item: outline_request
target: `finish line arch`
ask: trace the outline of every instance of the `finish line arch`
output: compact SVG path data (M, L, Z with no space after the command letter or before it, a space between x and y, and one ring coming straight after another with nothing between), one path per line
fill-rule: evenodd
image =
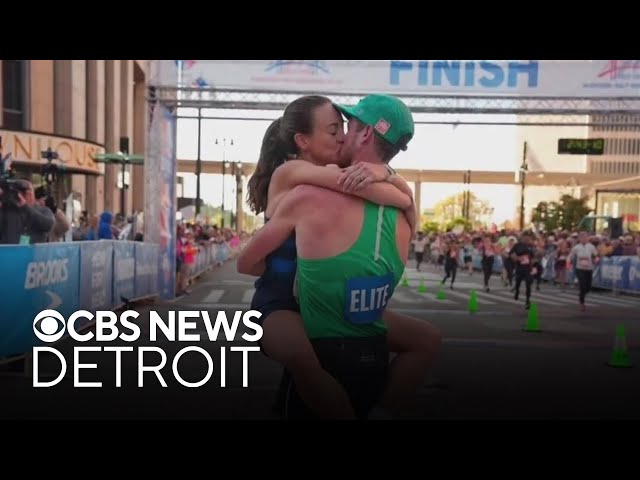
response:
M355 104L361 97L370 93L387 93L399 96L417 113L458 113L572 116L603 114L632 114L640 111L640 60L571 61L430 61L381 60L367 61L274 60L256 61L249 60L227 61L178 60L153 62L150 83L152 91L151 99L175 108L179 107L281 110L298 96L312 93L328 96L340 103Z
M147 100L150 113L150 128L145 171L145 238L158 242L175 232L171 211L175 211L176 141L176 118L180 108L198 108L261 110L283 110L294 98L311 93L325 95L340 103L352 105L368 93L389 93L402 98L414 113L469 114L509 114L518 116L518 123L531 119L540 125L612 126L611 115L629 116L631 121L620 122L626 126L640 126L640 60L601 60L558 61L518 60L507 61L357 60L324 61L320 60L165 60L151 62Z

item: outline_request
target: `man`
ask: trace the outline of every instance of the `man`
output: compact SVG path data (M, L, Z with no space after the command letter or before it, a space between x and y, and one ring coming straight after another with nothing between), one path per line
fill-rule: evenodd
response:
M36 201L32 184L26 180L13 180L13 186L15 193L15 199L8 199L14 192L0 192L0 244L26 244L45 243L54 223L54 215L48 208L39 206Z
M526 231L522 233L520 241L514 245L511 251L511 258L515 265L515 292L514 299L517 301L519 297L521 283L524 279L526 288L526 299L525 308L530 309L530 302L532 278L532 273L535 274L537 272L532 272L532 267L534 256L534 250L531 241L531 234Z
M579 243L573 247L570 253L571 262L574 266L579 285L579 301L581 311L585 311L585 300L586 294L590 291L592 282L593 271L598 254L597 250L592 243L588 242L588 234L585 232L580 232L579 237Z
M40 210L49 209L54 215L54 225L49 235L48 242L56 242L63 241L65 233L69 230L70 226L69 222L64 212L57 207L52 196L47 193L46 189L42 186L40 186L35 191L36 204L41 207Z
M298 257L297 266L297 283L302 317L306 331L324 367L346 384L367 383L371 389L369 398L379 398L384 385L384 375L366 376L354 358L369 357L372 372L383 372L388 362L387 344L393 345L393 338L386 339L387 328L382 315L404 270L411 238L411 229L405 217L395 209L379 206L357 197L303 184L288 192L267 225L254 235L252 251L244 251L245 261L259 263L270 252L280 246L291 233L295 231ZM345 188L364 183L366 170L358 162L385 164L407 145L414 133L414 125L410 110L397 98L384 95L369 95L354 108L336 107L350 120L341 155L356 164L346 175ZM392 377L415 377L412 387L424 380L423 372L409 371L406 367L412 360L406 359L404 365L391 364L388 391L398 384ZM361 418L371 408L365 401L353 407ZM348 364L354 369L347 374L342 368Z

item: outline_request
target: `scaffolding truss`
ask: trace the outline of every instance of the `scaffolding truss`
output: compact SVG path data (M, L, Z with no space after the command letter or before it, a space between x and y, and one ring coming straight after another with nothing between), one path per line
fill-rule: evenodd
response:
M640 125L640 97L592 97L586 98L467 95L426 95L397 95L416 113L448 114L519 115L518 121L513 124L524 124L545 125L549 124L568 125ZM309 92L300 92L229 90L189 87L161 87L152 87L149 97L173 108L196 108L262 110L282 110L292 101ZM329 97L334 101L347 105L355 105L365 94L347 94L336 92L316 92ZM630 116L629 121L622 123L611 122L610 115L621 115ZM605 117L597 120L593 116Z

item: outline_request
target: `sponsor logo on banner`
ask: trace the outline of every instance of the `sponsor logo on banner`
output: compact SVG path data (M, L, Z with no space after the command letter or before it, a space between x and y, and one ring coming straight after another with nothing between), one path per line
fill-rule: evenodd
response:
M263 74L251 77L251 81L258 83L289 84L342 85L343 81L334 77L328 65L328 62L323 60L273 60L268 62L264 69Z
M615 90L640 88L640 60L607 60L605 61L595 62L601 65L596 71L595 78L590 82L585 83L583 86L588 89L610 89Z

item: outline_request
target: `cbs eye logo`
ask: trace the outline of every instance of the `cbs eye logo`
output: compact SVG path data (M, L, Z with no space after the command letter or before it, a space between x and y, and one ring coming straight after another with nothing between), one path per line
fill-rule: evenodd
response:
M35 317L33 323L33 331L37 338L46 343L52 343L61 339L65 332L65 320L63 316L55 310L44 310Z

